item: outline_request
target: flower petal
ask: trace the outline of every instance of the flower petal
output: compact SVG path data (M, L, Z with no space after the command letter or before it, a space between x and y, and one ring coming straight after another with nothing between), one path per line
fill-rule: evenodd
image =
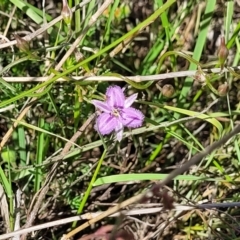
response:
M122 122L118 121L117 120L117 125L115 127L116 137L119 142L122 140L124 126L123 126Z
M91 101L94 106L104 112L109 113L111 112L111 107L105 102L97 100L93 100Z
M126 108L130 107L137 98L138 94L136 93L132 95L125 99L124 106Z
M109 105L110 106L116 108L123 108L124 106L125 97L122 89L118 86L111 86L107 88L106 95L107 99L106 101Z
M126 108L122 110L121 115L121 121L123 125L129 127L134 128L142 126L143 120L144 120L144 116L142 112L134 108L130 107L131 108Z
M106 135L111 133L115 128L117 124L118 121L117 118L108 113L103 113L97 118L96 125L97 129L102 135Z

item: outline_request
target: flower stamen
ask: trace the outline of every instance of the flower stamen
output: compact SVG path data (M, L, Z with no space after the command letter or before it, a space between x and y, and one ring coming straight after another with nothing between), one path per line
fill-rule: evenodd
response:
M112 114L113 116L118 117L120 116L120 111L119 113L118 109L113 109Z

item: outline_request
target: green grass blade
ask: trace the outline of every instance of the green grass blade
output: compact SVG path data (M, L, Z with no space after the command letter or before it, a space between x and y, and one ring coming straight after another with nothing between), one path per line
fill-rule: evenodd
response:
M25 166L26 164L27 159L26 144L26 138L24 128L21 126L19 126L18 129L18 139L19 149L20 147L19 152L20 162L21 166Z
M75 34L76 34L78 35L81 29L81 17L80 10L76 10L78 11L75 11L74 16L75 14ZM75 0L75 6L79 4L80 2L80 0Z
M216 4L216 0L208 0L207 3L203 19L201 23L200 29L201 29L198 35L198 37L194 50L193 55L193 59L196 59L194 60L199 61L205 44L206 42L208 31L210 24L214 11ZM188 76L185 80L184 85L180 94L179 102L182 104L186 102L186 98L189 92L193 82L193 79L189 77ZM197 66L193 63L191 63L189 67L189 70L196 70L197 68ZM176 116L178 116L177 118L179 117L178 113Z
M229 36L231 29L230 29L233 17L234 9L233 10L234 6L234 1L232 0L228 0L226 4L227 4L227 8L225 22L225 41L226 43L229 39Z
M142 181L146 181L161 180L165 179L168 175L169 174L162 174L148 173L144 174L140 173L142 174L125 174L113 175L99 178L94 182L93 186L99 186L105 184L115 183L120 182ZM210 178L206 176L205 176L185 175L180 175L176 177L175 180L190 181L226 181L223 179Z
M200 114L196 112L189 110L178 108L170 106L166 106L168 105L164 106L165 109L168 109L178 113L184 114L190 116L196 116L196 118L197 118L208 121L210 123L216 127L219 131L221 134L223 130L222 124L216 119L208 117L210 116L206 114Z
M41 165L44 159L44 148L45 134L42 132L38 132L37 146L36 163L37 165ZM36 167L35 170L34 190L35 192L39 191L41 184L42 178L42 174L43 176L42 170L40 167ZM43 118L40 118L39 120L38 127L40 128L44 128L44 124L45 122Z
M30 4L20 0L10 0L12 3L28 15L32 20L38 24L41 24L43 22L43 18L38 15L35 10L37 8L35 8ZM39 12L39 9L38 10Z

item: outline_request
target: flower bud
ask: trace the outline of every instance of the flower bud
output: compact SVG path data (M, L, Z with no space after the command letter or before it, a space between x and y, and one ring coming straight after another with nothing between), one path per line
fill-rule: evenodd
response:
M15 38L17 43L16 42L16 46L20 49L20 51L27 53L29 53L29 48L30 50L29 46L29 42L28 42L22 38L18 35L17 34L13 34L14 38Z
M219 85L218 90L219 96L226 96L227 93L229 89L228 85L226 82L223 84Z
M61 13L62 16L64 21L67 25L69 27L71 25L72 15L72 11L68 5L67 0L63 0L63 7Z
M195 74L194 79L199 83L203 85L207 84L206 83L206 76L204 72L199 68L201 67L198 67L198 69Z
M218 56L221 69L222 70L224 66L224 64L228 56L229 52L228 48L226 46L224 37L221 37L221 41L218 51Z
M173 86L169 84L165 84L162 88L161 93L162 91L163 96L164 96L168 98L172 97L174 95L175 91L175 90Z

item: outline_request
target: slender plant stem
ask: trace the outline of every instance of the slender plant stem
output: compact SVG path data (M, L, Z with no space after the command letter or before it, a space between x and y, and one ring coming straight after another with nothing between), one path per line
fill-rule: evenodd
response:
M101 167L103 161L106 155L107 151L107 149L105 148L99 161L93 176L90 182L86 191L82 200L78 209L77 214L81 214L85 205L87 201L93 186L94 182L95 182ZM75 221L72 226L74 229L76 226L76 221Z

